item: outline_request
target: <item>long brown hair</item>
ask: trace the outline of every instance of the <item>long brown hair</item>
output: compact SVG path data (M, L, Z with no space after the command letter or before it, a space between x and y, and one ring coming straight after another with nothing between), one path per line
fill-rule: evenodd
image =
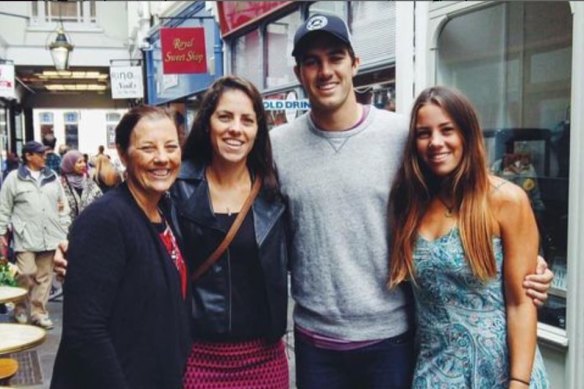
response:
M393 229L388 283L391 288L407 279L415 280L415 267L413 261L413 253L420 222L431 200L442 189L447 188L459 215L459 227L463 247L472 272L479 279L483 281L496 275L496 266L492 246L492 215L489 208L488 199L490 185L484 141L476 112L469 100L460 92L454 89L441 86L426 88L417 98L411 113L409 132L402 165L399 170L390 195L390 219ZM463 154L459 165L445 178L439 179L427 169L417 152L416 145L416 128L418 111L426 104L432 104L441 108L459 128L463 143Z

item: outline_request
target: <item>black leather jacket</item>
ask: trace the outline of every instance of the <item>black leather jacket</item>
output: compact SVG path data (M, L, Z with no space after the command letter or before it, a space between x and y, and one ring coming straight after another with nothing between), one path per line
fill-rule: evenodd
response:
M179 226L184 255L189 265L189 269L192 273L224 239L225 232L218 227L211 205L208 184L205 178L205 167L196 165L189 161L184 161L177 179L171 190L174 207L172 214L173 223ZM287 318L287 253L285 229L285 206L281 200L269 201L261 191L252 206L255 233L261 267L264 276L270 321L267 326L268 332L264 337L270 340L276 340L282 337L286 330ZM210 270L192 285L193 303L192 301L193 334L194 338L205 338L220 339L222 334L228 336L238 330L231 327L232 302L236 290L232 290L231 285L233 278L238 276L229 272L229 248ZM213 239L207 239L211 233Z

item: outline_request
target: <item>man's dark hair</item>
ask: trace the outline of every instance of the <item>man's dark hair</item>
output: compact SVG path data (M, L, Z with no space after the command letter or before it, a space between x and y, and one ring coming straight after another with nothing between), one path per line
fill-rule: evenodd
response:
M52 150L54 150L57 140L57 139L54 135L50 134L46 134L42 139L42 144L47 147L48 147Z

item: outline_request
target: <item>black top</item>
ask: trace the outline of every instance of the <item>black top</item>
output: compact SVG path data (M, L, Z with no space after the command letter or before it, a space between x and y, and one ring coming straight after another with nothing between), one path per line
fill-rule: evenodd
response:
M226 251L205 274L192 284L192 300L191 310L193 337L200 339L214 339L225 341L234 338L247 338L253 335L250 331L254 331L270 342L279 340L286 330L287 320L287 251L285 229L285 208L282 200L269 197L262 191L254 201L241 232L247 242L256 241L251 249L234 249ZM183 162L178 178L171 190L171 198L175 200L169 221L174 226L180 226L177 237L182 243L183 255L192 273L217 248L227 233L230 222L220 223L220 217L212 210L208 184L205 178L205 166L194 164L188 160ZM233 270L233 266L243 265L253 263L242 272ZM251 309L254 315L259 324L248 322ZM265 313L267 320L261 319ZM264 328L258 331L254 328Z
M252 212L249 211L229 247L228 263L232 289L238 292L232 294L232 329L230 333L219 337L222 341L230 340L237 341L260 338L265 336L267 326L270 321L266 295L266 286L259 259L257 245L255 238ZM236 213L230 215L226 214L215 214L219 225L224 231L228 231L238 214ZM208 340L213 340L213 336L207 336Z
M178 273L152 224L135 202L126 185L122 184L90 204L77 218L70 233L68 254L69 264L64 286L63 331L54 367L51 389L182 389L182 376L190 348L188 306L190 298L182 299Z

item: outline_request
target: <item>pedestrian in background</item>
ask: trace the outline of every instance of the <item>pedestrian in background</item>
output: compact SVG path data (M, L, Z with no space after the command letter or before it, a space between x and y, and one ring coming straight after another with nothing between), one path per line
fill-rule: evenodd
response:
M94 159L95 167L93 170L93 175L92 179L96 182L102 192L105 193L114 188L122 182L122 177L108 157L104 155L100 155Z
M2 171L2 181L3 183L7 176L11 171L18 169L19 164L18 154L12 152L8 152L7 155Z
M429 389L446 386L476 388L545 388L549 386L540 353L537 349L537 311L522 287L524 278L535 271L539 240L534 214L525 190L515 184L489 174L483 136L474 107L459 91L437 85L424 90L414 103L403 163L398 172L391 197L394 237L392 241L389 284L394 287L407 280L411 280L416 302L416 335L419 349L412 388Z
M85 157L82 153L76 150L70 150L64 156L61 163L61 183L69 205L71 222L73 222L76 218L89 204L102 195L101 190L95 181L89 179Z
M98 147L98 151L96 155L92 158L96 158L103 157L110 158L109 155L105 154L105 147L103 145L99 145Z
M70 150L70 147L66 144L61 144L58 149L58 153L61 158L63 157L68 150Z
M68 206L57 174L46 166L45 157L45 146L35 140L24 144L22 150L23 165L8 175L0 191L0 244L5 248L7 244L4 236L10 223L13 227L14 249L19 273L18 278L19 285L29 291L27 301L16 305L14 312L15 321L22 324L27 323L29 318L27 305L30 305L30 318L32 323L46 329L54 328L47 307L47 303L53 275L53 256L58 243L64 240L70 223Z
M191 131L185 143L181 171L171 193L177 210L175 216L184 241L185 254L191 272L196 275L192 285L192 332L194 340L184 379L184 388L288 388L289 377L285 346L282 339L287 325L287 297L286 242L284 226L284 205L279 193L276 170L273 163L266 119L261 96L253 84L241 77L225 76L214 82L205 95ZM229 245L208 268L203 266L215 250L221 245L232 226L239 219L241 223ZM244 203L253 201L249 212L245 212ZM256 186L260 193L254 200L252 195Z
M55 153L55 147L57 138L51 133L45 135L42 139L42 143L46 148L46 166L51 169L55 171L59 175L61 175L61 156Z
M7 176L11 171L16 170L19 166L19 159L16 153L8 152L5 160L2 167L2 177L0 180L0 188L1 188ZM10 262L14 262L13 237L12 229L11 225L9 225L5 234L4 233L6 247L4 249L4 253Z
M78 217L71 231L67 255L69 260L68 273L64 284L63 331L55 363L51 389L176 389L181 388L185 362L190 348L188 312L189 300L187 271L176 239L163 214L167 205L165 194L175 179L180 166L181 154L177 131L170 113L158 107L141 106L133 108L124 115L115 130L118 153L127 168L128 178L125 182L90 204Z

